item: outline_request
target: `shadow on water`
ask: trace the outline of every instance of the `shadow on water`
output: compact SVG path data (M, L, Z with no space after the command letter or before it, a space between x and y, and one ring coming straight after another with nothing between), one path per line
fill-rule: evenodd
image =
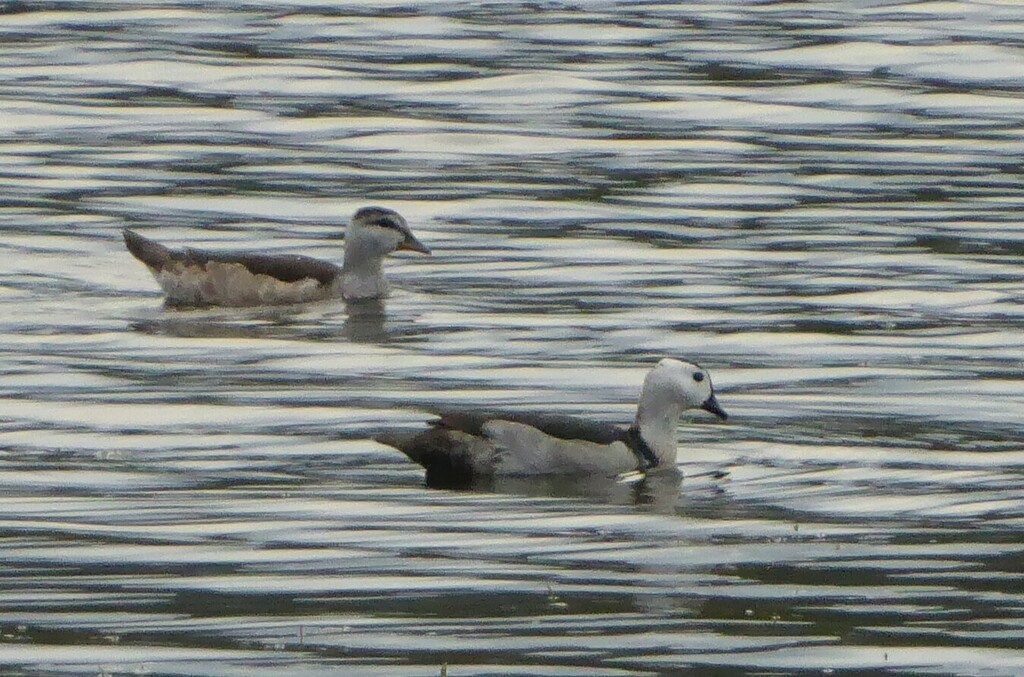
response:
M517 476L481 478L471 481L460 481L436 474L427 474L425 484L429 489L501 494L537 498L582 498L602 504L636 506L648 512L670 515L680 510L682 496L686 493L688 501L724 496L724 490L719 483L729 477L725 471L710 471L687 475L671 469L643 475L638 473L620 477L589 476L583 477L560 475Z
M343 325L342 335L349 341L356 343L386 343L391 336L387 328L387 318L384 301L375 299L346 303L347 315Z
M135 331L146 334L171 336L180 338L277 339L308 341L342 340L354 343L386 344L393 334L389 326L385 300L372 299L353 302L332 301L296 306L245 308L186 308L165 304L159 315L130 321L130 327ZM343 313L344 318L339 327L338 321Z

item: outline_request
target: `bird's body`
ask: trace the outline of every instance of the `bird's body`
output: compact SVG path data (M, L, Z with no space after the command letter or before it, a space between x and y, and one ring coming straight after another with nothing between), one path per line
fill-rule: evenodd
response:
M708 374L697 365L665 358L646 377L633 425L627 428L570 417L520 413L466 413L442 414L426 431L410 434L386 434L376 438L382 443L395 447L426 468L428 480L467 481L481 477L550 474L611 476L636 470L648 471L657 468L676 468L676 428L684 409L702 408L724 419L726 415L716 401Z
M124 239L129 252L147 266L165 293L169 305L192 306L256 306L301 303L336 298L352 300L386 297L390 289L382 270L382 258L397 249L408 249L429 254L429 249L416 239L402 217L394 211L377 207L359 209L353 218L347 234L344 261L341 266L307 256L205 251L191 248L174 250L125 228Z

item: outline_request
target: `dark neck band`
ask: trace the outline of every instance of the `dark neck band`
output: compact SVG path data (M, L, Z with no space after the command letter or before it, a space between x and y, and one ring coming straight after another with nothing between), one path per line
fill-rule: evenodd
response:
M624 440L627 445L637 458L639 465L639 470L644 471L652 469L659 465L659 459L653 450L643 438L638 427L634 425L629 428L625 431Z

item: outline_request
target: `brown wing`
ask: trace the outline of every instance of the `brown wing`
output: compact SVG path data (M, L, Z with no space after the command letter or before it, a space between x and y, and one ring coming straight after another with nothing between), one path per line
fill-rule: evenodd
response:
M272 255L248 253L211 252L188 248L181 250L174 250L125 228L123 234L126 245L131 254L151 268L158 271L175 262L191 265L204 266L210 262L237 264L241 265L254 274L266 275L287 283L313 278L323 285L329 285L341 272L340 267L329 262L301 255Z
M301 255L270 255L246 253L216 252L208 252L187 248L183 253L185 262L201 265L212 262L240 264L252 273L266 275L288 283L308 279L316 279L321 285L328 285L342 272L339 266L329 262Z

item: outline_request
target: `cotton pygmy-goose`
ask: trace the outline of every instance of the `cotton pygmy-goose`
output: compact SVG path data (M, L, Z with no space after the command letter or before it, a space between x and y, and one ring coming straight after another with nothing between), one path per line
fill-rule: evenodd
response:
M728 416L718 403L707 371L693 363L667 358L660 361L645 377L633 426L626 428L570 417L540 414L510 413L447 413L432 421L428 430L415 433L387 433L377 437L377 441L397 449L427 469L427 483L460 483L483 477L513 475L563 474L614 476L621 473L676 467L676 431L682 412L698 407L724 420Z
M168 304L187 306L252 306L300 303L340 297L349 300L379 298L389 295L389 286L382 272L382 258L396 250L410 250L430 255L430 250L415 237L403 217L393 210L379 207L363 207L356 212L346 232L344 257L342 266L305 256L203 251L189 248L174 251L127 228L123 232L128 251L147 266L165 292Z

